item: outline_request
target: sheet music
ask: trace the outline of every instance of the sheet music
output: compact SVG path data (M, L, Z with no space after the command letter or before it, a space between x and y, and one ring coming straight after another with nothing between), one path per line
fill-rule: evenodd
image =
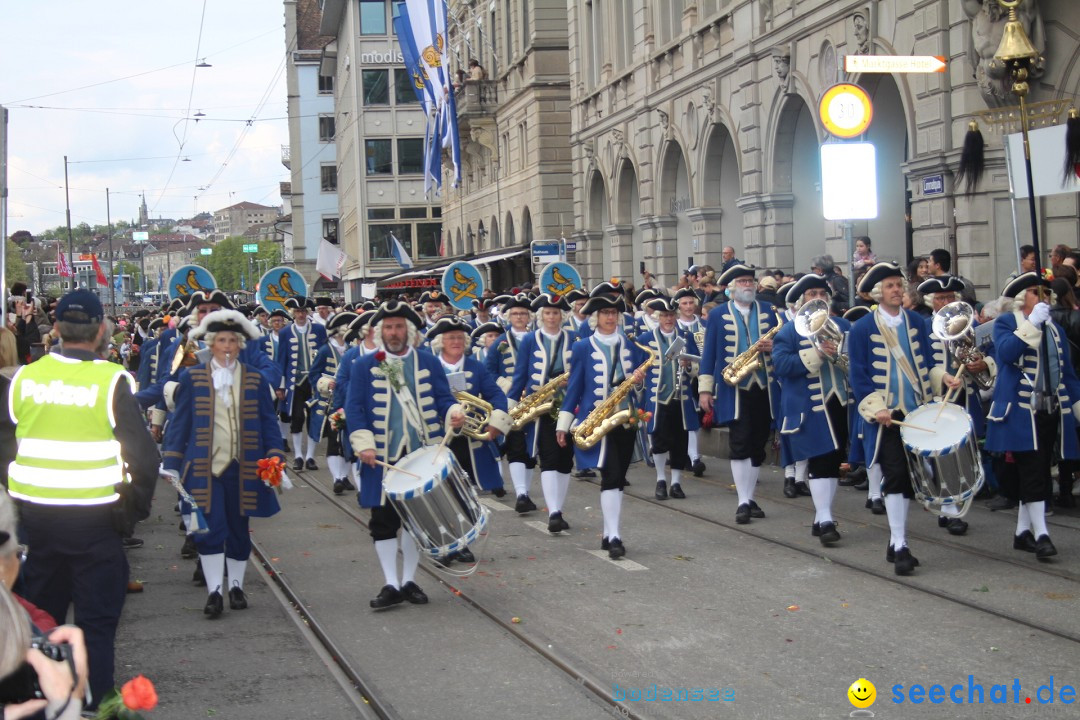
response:
M455 372L447 373L447 379L452 392L464 392L467 390L466 377L464 371L457 371Z

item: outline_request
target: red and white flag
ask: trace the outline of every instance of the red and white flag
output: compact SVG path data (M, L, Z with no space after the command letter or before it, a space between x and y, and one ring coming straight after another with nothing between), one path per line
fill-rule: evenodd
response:
M57 272L59 276L68 278L72 277L72 271L69 265L66 257L62 251L60 242L58 243L57 250Z

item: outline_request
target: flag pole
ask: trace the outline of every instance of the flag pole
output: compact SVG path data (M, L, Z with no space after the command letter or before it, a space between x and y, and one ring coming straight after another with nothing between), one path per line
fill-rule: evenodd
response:
M107 186L106 191L106 203L108 232L109 272L110 302L112 315L116 315L116 302L114 272L114 261L110 207L109 189Z

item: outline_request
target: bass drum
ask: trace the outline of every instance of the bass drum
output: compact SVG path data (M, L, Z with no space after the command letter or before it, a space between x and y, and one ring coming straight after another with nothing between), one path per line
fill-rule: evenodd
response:
M905 425L900 428L916 498L929 510L939 515L951 517L963 517L985 480L979 449L970 416L962 406L951 403L934 402L919 407L904 418Z

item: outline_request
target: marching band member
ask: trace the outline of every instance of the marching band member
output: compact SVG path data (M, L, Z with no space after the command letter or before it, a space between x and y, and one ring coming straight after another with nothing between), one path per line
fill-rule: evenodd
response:
M841 539L830 509L838 486L839 472L848 446L848 410L850 395L846 374L835 363L838 349L832 340L823 340L820 345L797 333L795 321L784 323L773 344L773 364L782 387L781 404L783 409L781 432L787 439L792 460L805 462L809 477L808 482L816 512L812 533L825 546ZM802 305L812 300L822 300L831 305L831 290L826 278L810 273L794 283L786 295L788 307L796 312ZM846 333L850 325L841 318L832 318L840 331Z
M771 359L772 341L766 334L778 327L779 321L772 305L755 299L756 282L753 269L737 263L722 274L718 283L731 287L731 300L713 309L708 317L699 378L699 403L704 412L713 411L716 425L729 424L730 461L739 504L736 513L736 523L747 524L751 517L762 518L766 515L754 500L754 494L774 418L779 416L779 393L773 372ZM754 347L762 361L760 367L750 372L733 387L723 381L723 370L734 360Z
M664 356L679 337L685 342L685 353L697 356L698 349L693 335L677 325L676 308L668 297L660 296L645 301L645 309L653 312L657 322L656 329L639 336L635 342L652 350L657 358L648 371L642 407L651 414L647 429L651 442L651 451L657 478L655 497L659 500L667 499L669 494L665 467L670 459L671 474L670 497L680 499L687 497L681 486L681 475L684 469L693 469L689 454L689 436L699 429L699 421L690 384L689 371L694 369L688 360Z
M1071 360L1071 352L1064 330L1050 319L1050 308L1043 296L1049 297L1048 283L1029 271L1011 281L1004 289L1002 296L1013 299L1013 312L1002 312L994 322L994 343L999 376L994 388L992 404L987 417L986 451L1011 452L1019 477L1019 503L1014 549L1033 553L1041 560L1058 554L1050 538L1045 520L1047 503L1051 498L1051 468L1056 446L1062 459L1080 458L1075 425L1080 415L1080 387Z
M306 455L303 449L303 444L307 422L306 404L313 390L308 380L308 374L317 352L327 341L325 328L310 321L309 314L313 302L303 297L289 297L284 304L293 313L293 323L279 331L278 363L282 372L284 383L282 388L277 390L277 398L282 401L280 420L289 422L294 456L293 470L314 470L318 468L314 458L317 443L309 440Z
M960 380L934 367L925 323L919 315L902 307L905 285L901 268L896 264L884 262L876 264L864 275L858 287L859 292L869 294L878 304L877 310L857 322L850 332L850 380L863 424L864 452L869 465L879 464L882 475L882 490L891 536L885 559L893 563L896 575L909 575L919 563L907 547L906 524L909 502L914 492L899 426L893 424L932 398L932 389L939 379L950 387L959 386Z
M792 456L789 438L782 432L779 436L781 463L784 469L784 486L783 493L785 497L790 499L803 495L811 495L807 484L808 474L807 460L795 461ZM795 284L795 280L780 286L776 292L776 306L781 324L786 324L794 320L794 312L792 308L792 304L787 302L787 294ZM781 396L780 404L783 408L783 378L778 378Z
M308 382L315 390L308 402L309 419L308 430L310 442L317 445L322 437L327 437L326 461L333 480L333 493L340 496L345 490L356 490L349 480L349 464L345 457L338 432L331 427L330 416L338 407L328 407L336 384L336 373L346 349L343 337L349 332L349 324L358 317L355 313L345 312L334 315L326 324L328 342L320 348L311 365L308 376Z
M497 497L503 497L505 493L499 457L500 453L494 441L510 430L511 420L507 412L507 396L478 361L466 354L468 323L456 317L444 315L428 332L428 339L433 352L440 361L452 392L465 392L480 398L492 406L487 428L487 440L474 439L462 433L449 440L449 446L462 467L482 489L487 490ZM468 563L476 562L472 552L466 547L443 561L443 565L453 559Z
M989 372L992 379L996 374L996 365L992 358L987 357L974 363L967 363L960 372L949 345L936 335L933 328L933 320L944 307L958 299L958 294L964 291L964 283L954 276L944 275L930 278L919 285L917 290L930 304L934 315L924 318L930 340L935 366L957 370L963 379L963 389L955 395L955 402L965 408L971 418L976 437L985 437L986 423L978 386L973 379L978 373ZM968 523L958 516L958 510L954 504L944 504L941 509L943 513L938 519L939 525L953 535L964 535L968 528ZM978 323L972 318L972 329Z
M632 337L636 338L656 329L658 322L653 311L647 305L647 301L663 296L659 290L652 288L645 288L634 297L634 306L638 309L634 314L634 321L632 327Z
M470 333L470 337L472 342L472 353L473 357L486 367L487 358L493 347L497 347L495 344L497 340L504 332L504 328L496 322L490 321L476 326Z
M437 289L422 293L418 301L422 308L423 319L425 326L424 331L430 330L438 319L450 311L451 305L449 297Z
M269 313L267 321L268 329L267 336L270 340L268 353L278 367L282 363L280 348L280 333L282 329L289 321L289 315L285 310L276 309ZM288 453L290 449L288 441L291 423L289 418L285 417L283 409L285 400L276 399L279 428L284 440L284 448ZM284 377L275 388L275 395L279 389L284 388Z
M470 321L471 328L475 328L493 321L491 312L492 308L495 304L495 300L491 298L481 298L472 301L473 309Z
M334 304L332 299L328 297L319 297L314 300L315 314L310 317L313 323L326 327L334 316Z
M148 328L149 338L142 345L140 349L141 360L136 375L137 388L141 389L149 386L157 376L158 365L162 348L160 339L166 324L162 318L156 318L149 323Z
M385 469L379 463L393 464L409 453L442 438L445 426L457 432L464 424L464 414L452 395L442 365L431 353L416 347L424 322L416 312L404 302L392 300L383 304L372 319L375 339L380 351L353 359L344 407L351 446L362 463L358 499L360 506L371 510L370 532L385 578L385 584L376 598L369 603L373 609L381 609L406 601L415 604L428 603L428 597L414 581L420 552L413 538L406 533L398 539L402 524L398 513L383 501L382 482ZM399 546L403 557L402 569L399 575L396 560Z
M865 460L865 450L862 429L864 424L853 402L849 407L849 424L850 436L848 460L850 468L864 467L867 493L865 508L871 510L871 514L882 515L886 512L881 493L882 477L880 466L876 463L868 465ZM859 320L872 312L871 308L860 304L845 311L842 317L852 326ZM853 483L855 489L860 489L861 482ZM850 470L847 477L853 477Z
M580 312L589 298L589 294L580 289L573 289L562 297L571 305L571 312L567 314L565 323L569 329L575 332L578 338L584 338L591 334L591 330L587 316Z
M496 340L494 350L489 349L485 361L486 369L505 393L511 389L521 343L529 334L529 327L532 320L531 303L523 293L507 300L503 306L503 313L510 323L510 327ZM516 496L515 510L521 514L537 510L529 495L532 471L536 464L535 458L529 455L524 431L510 431L505 438L504 450Z
M271 386L255 368L239 360L245 343L262 336L258 329L237 311L225 309L208 313L190 335L194 339L205 338L212 354L208 362L191 367L179 376L176 407L164 437L163 471L181 479L205 515L210 532L194 536L209 595L203 612L213 618L222 614L224 577L227 568L230 609L239 610L248 607L243 582L251 547L248 525L250 517L270 517L280 510L275 493L257 475L257 460L276 457L284 461L283 442L274 419Z
M335 410L344 408L354 359L375 353L379 349L374 340L374 328L370 321L375 316L376 309L369 309L358 314L348 325L348 329L344 336L345 351L339 360L329 407ZM342 428L338 433L343 456L351 474L352 481L343 483L342 490L356 490L355 483L359 482L356 463L357 458L349 442L346 429Z
M252 310L252 321L264 336L269 336L271 333L269 322L269 311L261 305L256 305Z
M678 309L678 327L693 336L699 352L704 339L705 323L701 316L699 298L692 288L687 287L680 289L672 298ZM692 466L694 477L702 477L706 469L701 457L699 446L701 430L699 421L699 428L688 433L688 453ZM698 380L695 372L691 387L693 400L696 408L698 395Z
M619 330L619 320L626 308L622 297L612 298L596 291L582 310L587 315L595 315L595 325L590 317L594 332L590 337L574 342L570 364L570 376L557 425L556 437L559 445L565 447L574 442L569 433L572 424L581 422L627 380L639 385L645 380L646 372L639 367L642 353ZM624 487L636 440L636 428L621 425L611 430L589 449L574 448L578 468L598 468L601 472L601 507L604 520L604 531L601 549L607 550L613 560L626 554L620 531L620 519ZM634 410L628 394L613 411Z
M569 370L570 358L576 335L563 326L564 312L569 311L569 305L564 299L541 293L530 305L539 318L539 329L525 335L520 344L512 382L507 395L515 404L532 395L541 387ZM556 436L556 422L550 414L544 414L523 428L525 451L534 459L539 458L541 483L545 502L549 513L548 530L553 534L571 528L563 516L563 507L574 462L573 447L558 444Z

